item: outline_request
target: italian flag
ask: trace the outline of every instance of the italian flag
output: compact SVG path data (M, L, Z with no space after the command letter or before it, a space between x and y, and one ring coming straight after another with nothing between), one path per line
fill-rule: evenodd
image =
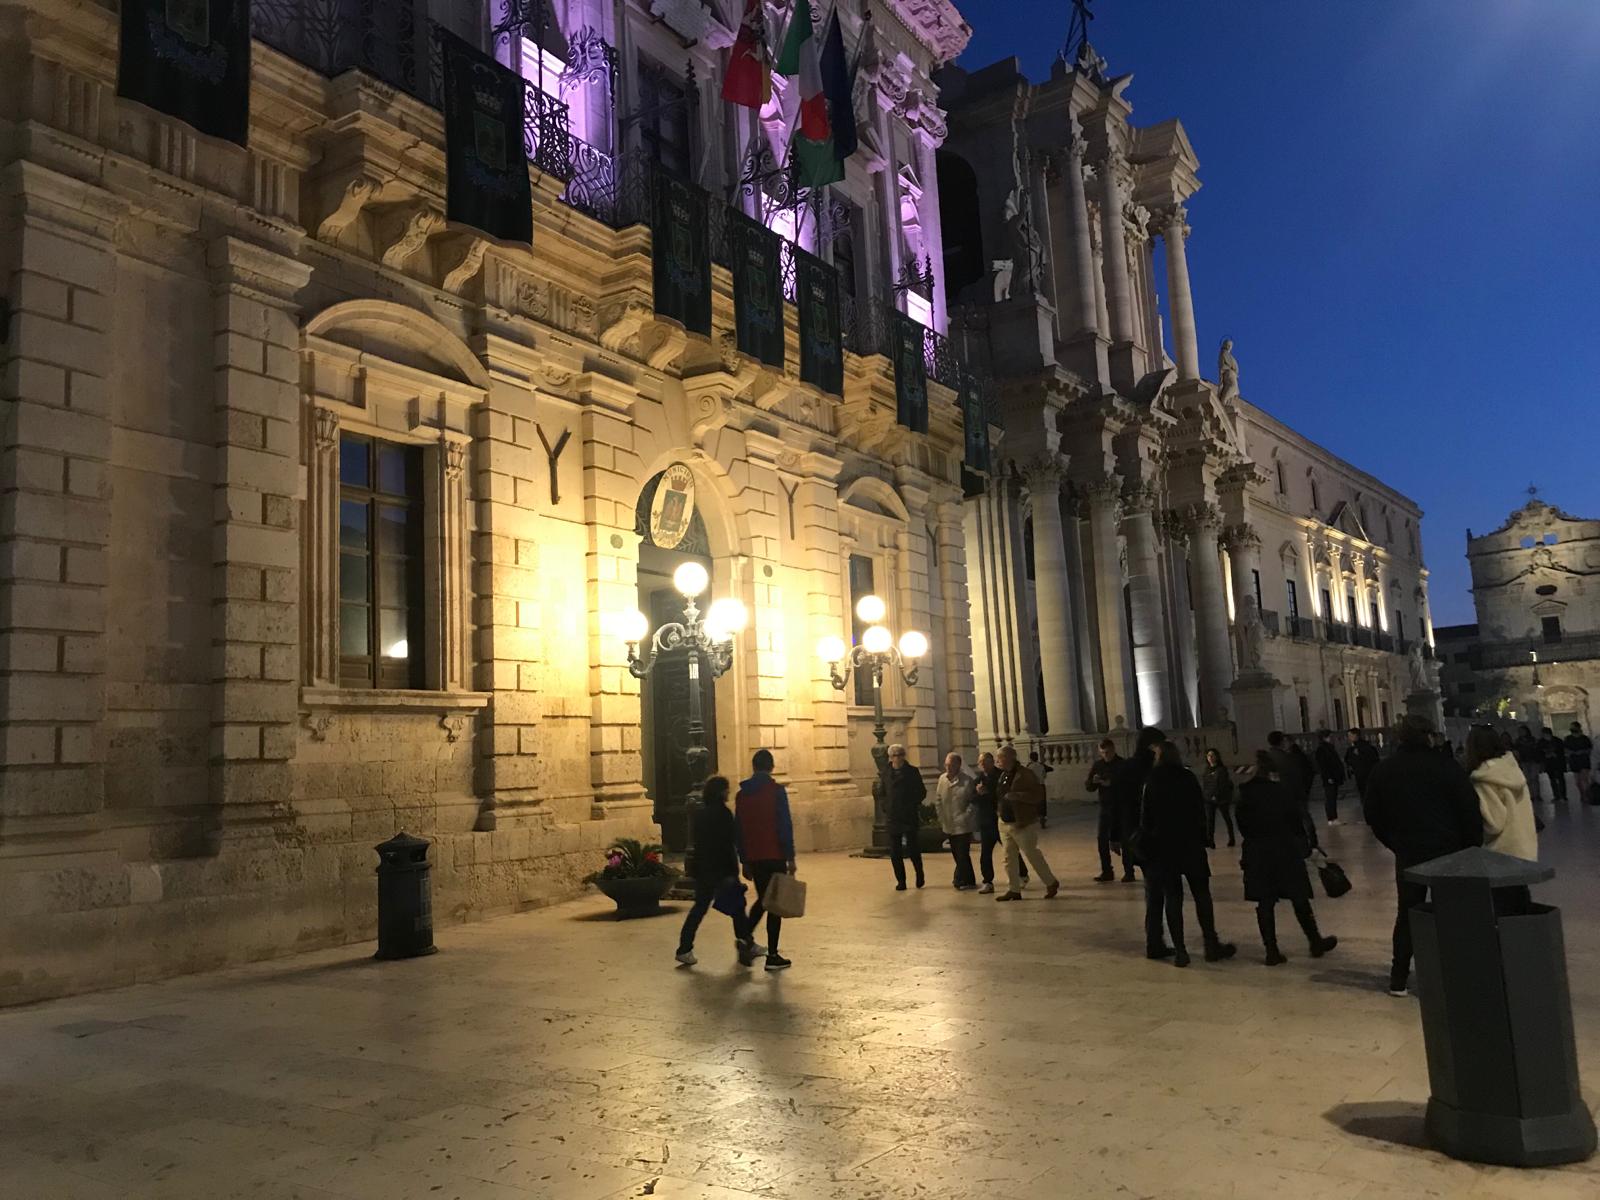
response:
M816 36L809 0L797 0L795 12L789 24L776 68L779 74L791 77L798 76L800 107L792 142L792 156L799 186L814 187L841 181L844 177L843 164L836 152L827 96L824 89L820 60L819 40Z

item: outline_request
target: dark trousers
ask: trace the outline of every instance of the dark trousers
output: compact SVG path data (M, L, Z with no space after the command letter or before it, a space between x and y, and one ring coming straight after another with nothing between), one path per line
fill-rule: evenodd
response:
M1399 991L1405 988L1409 979L1413 950L1412 933L1409 919L1410 909L1427 901L1428 889L1425 885L1412 883L1400 877L1400 871L1404 869L1397 865L1397 914L1393 933L1392 960L1390 983L1391 990Z
M1551 784L1553 801L1565 801L1567 797L1567 792L1564 767L1559 769L1555 768L1546 768L1546 774Z
M980 849L979 860L979 868L983 882L992 885L994 878L994 849L999 843L997 819L992 816L984 817L980 815L978 832Z
M1097 846L1101 867L1101 874L1108 876L1113 874L1111 855L1111 846L1117 839L1117 817L1115 801L1100 800L1097 832ZM1133 869L1124 850L1120 855L1122 863L1124 878L1133 878Z
M1163 916L1174 949L1184 949L1183 884L1187 881L1205 944L1209 946L1217 942L1213 904L1208 877L1196 871L1187 871L1146 863L1144 867L1145 884L1147 952L1155 952L1163 946Z
M693 950L698 930L717 893L727 881L697 881L693 903L686 917L679 937L678 952L682 953ZM749 940L751 926L746 918L742 897L738 914L732 917L736 943L741 943Z
M1276 933L1275 902L1259 902L1257 906L1257 922L1264 948L1269 952L1277 952L1278 946ZM1314 912L1309 900L1295 899L1290 902L1298 922L1307 939L1309 945L1314 948L1321 939Z
M1325 812L1325 817L1330 822L1338 819L1338 798L1341 785L1324 779L1323 783Z
M972 835L968 833L948 834L949 844L955 868L953 882L956 887L968 887L975 886L975 878L970 851Z
M1236 833L1232 815L1232 804L1208 804L1209 818L1208 840L1213 846L1215 842L1217 816L1221 815L1226 826L1228 837L1228 845L1233 846L1236 841Z
M891 823L888 827L888 833L892 864L897 884L906 884L904 861L909 857L914 869L916 882L920 887L924 882L924 872L920 846L918 827Z
M747 928L752 937L760 917L766 915L767 953L777 955L781 928L781 918L765 911L764 897L767 886L774 876L786 873L787 865L783 860L763 860L749 863L757 899L748 911Z

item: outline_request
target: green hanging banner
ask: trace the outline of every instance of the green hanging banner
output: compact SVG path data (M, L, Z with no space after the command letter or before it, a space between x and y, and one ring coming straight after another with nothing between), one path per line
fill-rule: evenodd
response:
M524 146L524 85L521 77L457 36L435 26L443 65L442 85L447 167L447 219L475 227L500 240L532 244L532 207L530 179Z
M785 361L784 306L779 237L743 213L730 208L727 212L732 249L734 306L738 350L767 365L781 369Z
M652 232L654 311L681 323L688 331L710 336L712 310L708 197L703 190L656 165L652 177Z
M990 450L987 413L983 395L976 378L970 371L962 370L961 375L961 403L964 431L964 465L972 471L986 473L990 471Z
M801 364L800 377L802 382L812 384L827 393L843 396L843 366L838 275L834 267L796 246L794 252L795 257Z
M202 133L245 145L248 137L251 54L249 0L122 0L117 94L181 120Z
M894 313L892 319L892 343L896 388L898 423L916 433L926 433L928 429L928 404L924 345L925 331L922 325L903 314Z

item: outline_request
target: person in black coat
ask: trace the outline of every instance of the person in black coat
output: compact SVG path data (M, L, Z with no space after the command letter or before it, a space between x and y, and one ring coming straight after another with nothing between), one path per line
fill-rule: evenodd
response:
M1364 804L1366 820L1376 838L1395 856L1397 903L1389 994L1406 996L1412 956L1409 910L1427 899L1427 887L1404 880L1404 873L1409 867L1483 843L1482 818L1476 791L1467 772L1454 759L1433 753L1428 742L1432 726L1423 718L1407 714L1396 727L1397 751L1375 768L1369 780Z
M1220 751L1214 747L1206 749L1205 764L1201 779L1208 815L1207 848L1215 848L1216 825L1219 812L1223 819L1228 833L1227 847L1233 847L1236 842L1233 808L1235 797L1235 789L1231 771L1223 760Z
M1147 952L1153 957L1165 957L1160 924L1163 913L1171 942L1170 952L1177 967L1188 967L1190 959L1184 943L1183 884L1187 881L1204 941L1206 962L1214 962L1231 957L1237 948L1220 940L1216 931L1206 846L1205 800L1199 780L1184 766L1179 746L1164 740L1154 750L1155 760L1142 785L1138 828L1147 890ZM1158 902L1152 928L1149 901L1153 895Z
M1565 778L1568 764L1566 749L1563 742L1546 726L1538 742L1539 751L1545 773L1550 782L1553 802L1565 802L1567 798L1567 791Z
M1344 764L1350 776L1354 778L1359 796L1364 799L1367 783L1371 773L1381 759L1378 750L1373 743L1367 740L1360 729L1352 729L1347 732L1348 746L1344 755Z
M1328 826L1332 827L1340 825L1338 813L1338 792L1347 778L1345 767L1332 742L1332 731L1325 729L1319 732L1319 740L1315 751L1314 763L1324 789L1325 816Z
M1116 877L1112 868L1111 845L1120 843L1117 821L1117 804L1116 781L1125 761L1116 753L1116 744L1111 738L1105 738L1099 743L1097 759L1089 771L1085 786L1099 800L1099 818L1097 830L1097 845L1101 866L1100 874L1095 877L1095 882L1105 883L1114 881ZM1121 853L1124 882L1134 881L1134 873L1125 853Z
M998 767L993 753L985 752L980 756L974 791L974 806L976 811L980 850L979 866L983 884L978 890L980 894L992 894L994 889L994 851L1000 841L997 804L1002 773ZM1026 865L1022 869L1022 879L1027 880Z
M1313 958L1323 956L1337 946L1337 938L1321 935L1311 904L1312 886L1304 861L1312 852L1313 840L1308 811L1275 774L1270 756L1263 751L1257 754L1254 776L1239 788L1238 819L1243 840L1242 859L1245 898L1256 904L1258 925L1268 966L1282 965L1287 959L1278 947L1274 907L1279 900L1288 900L1307 938Z
M743 885L739 883L740 865L737 851L734 813L727 806L729 783L723 776L715 776L705 781L700 804L694 816L694 837L688 872L695 882L694 900L680 932L676 957L680 965L691 966L697 962L693 949L698 928L719 892L726 892L728 905L736 901L737 911L731 913L739 962L749 966L765 948L755 944L744 908Z
M925 880L920 845L921 807L926 797L926 787L919 770L908 763L904 746L895 743L888 748L889 768L886 775L887 789L888 831L892 864L896 882L896 890L907 890L904 859L909 857L914 868L916 888L924 887Z

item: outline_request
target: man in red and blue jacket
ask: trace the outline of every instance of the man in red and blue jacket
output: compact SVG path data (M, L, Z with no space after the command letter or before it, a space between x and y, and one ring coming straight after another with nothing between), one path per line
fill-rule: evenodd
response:
M763 749L756 752L752 761L753 776L740 784L735 806L737 848L745 877L754 881L756 900L748 915L748 926L752 931L765 909L764 898L771 878L786 872L793 875L796 866L792 819L786 789L772 778L774 759L770 751ZM779 954L781 917L766 913L768 939L765 969L777 972L790 966L790 962Z

